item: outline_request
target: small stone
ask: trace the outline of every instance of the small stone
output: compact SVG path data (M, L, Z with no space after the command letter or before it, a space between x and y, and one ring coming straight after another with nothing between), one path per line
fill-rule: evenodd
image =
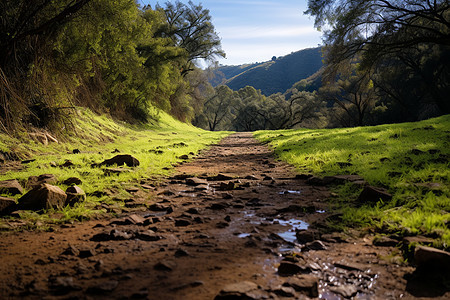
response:
M163 261L165 262L160 262L155 265L154 264L154 269L160 271L171 271L176 267L176 263L171 261Z
M73 206L77 203L82 202L86 200L86 195L84 191L79 187L75 185L68 188L67 188L66 192L67 198L65 204L66 205Z
M82 258L86 258L91 257L96 255L96 251L94 249L88 248L83 248L85 249L80 249L79 252L78 257Z
M175 221L175 226L179 227L183 227L187 226L192 225L192 222L186 219L178 219L176 220Z
M358 292L356 287L352 285L341 285L343 286L334 287L330 287L330 291L331 291L344 297L345 298L350 298L356 295L357 293Z
M315 232L310 230L297 230L296 233L296 237L298 242L302 244L307 244L305 243L311 242L315 240L317 235L319 235Z
M303 270L304 269L300 266L294 263L284 261L282 262L281 262L279 267L278 268L278 273L283 276L291 276L302 272Z
M129 167L136 167L140 165L140 162L134 157L130 155L125 154L123 155L117 155L110 159L108 159L99 164L101 165L99 166L111 166L115 165L120 166L125 164Z
M111 292L116 289L119 283L118 281L110 280L112 281L107 281L99 284L97 285L92 286L87 289L87 293L94 294L101 294Z
M0 197L0 215L7 215L11 213L17 209L17 206L15 200L11 198L4 197Z
M23 189L19 182L18 181L14 179L15 180L10 180L0 181L0 194L6 194L14 196L15 195L19 194L23 194Z
M317 240L312 242L306 243L305 247L309 250L327 250L327 248L322 241Z
M193 178L186 178L185 181L187 185L193 186L204 185L208 185L208 181L206 180L195 177L191 177Z
M255 283L248 281L243 281L238 283L230 284L224 287L220 292L214 299L216 300L237 299L253 299L248 296L247 293L251 293L253 291L258 290L258 285Z
M272 291L277 295L283 297L295 297L295 292L294 288L290 287L286 287L284 286Z
M63 180L63 184L68 185L78 185L82 184L82 180L76 177L71 177L69 178L64 181Z
M161 237L154 232L155 231L149 230L145 232L140 232L135 234L135 237L138 239L145 241L157 241L161 239Z
M373 239L372 244L376 246L387 247L394 247L398 245L399 243L400 242L396 240L388 237L386 236L378 236Z
M186 250L182 249L178 249L177 251L176 249L175 256L176 257L184 257L189 256L189 254Z
M366 186L359 196L357 200L357 202L362 203L360 204L367 203L374 204L380 201L381 200L385 202L389 202L392 198L392 195L387 192L388 191L384 189L371 186Z

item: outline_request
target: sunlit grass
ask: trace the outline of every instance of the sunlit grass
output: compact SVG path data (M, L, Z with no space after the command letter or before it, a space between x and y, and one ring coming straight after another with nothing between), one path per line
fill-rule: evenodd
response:
M63 137L63 141L57 144L53 143L46 146L26 139L21 140L1 135L0 150L5 151L13 151L22 158L36 160L25 165L23 170L16 170L0 174L0 180L17 179L24 186L29 176L38 176L42 174L54 174L58 180L57 186L65 190L68 186L62 183L67 179L71 177L81 178L82 182L79 186L88 194L87 200L72 208L67 207L58 212L49 211L44 214L24 212L22 217L33 223L40 222L61 222L85 219L96 213L104 213L104 211L94 209L98 204L105 203L123 205L120 200L132 197L125 189L131 185L138 186L141 181L155 182L171 174L174 170L174 166L183 161L180 157L187 154L192 160L199 151L218 141L230 133L224 132L209 132L175 120L165 113L160 113L158 122L132 126L115 121L105 116L99 116L84 108L79 108L74 132ZM140 165L134 168L122 167L131 171L117 175L105 175L104 171L105 167L98 167L92 166L119 154L130 154L139 160ZM115 198L89 196L89 194L99 191L105 191L112 188L115 192ZM69 168L59 167L69 159L75 166ZM58 221L53 220L47 216L59 213ZM73 149L78 149L81 153L73 154ZM121 153L114 153L117 149ZM21 196L14 196L15 200Z
M359 174L371 185L386 188L393 196L392 201L385 203L381 202L375 207L358 207L353 203L361 190L347 185L336 187L339 198L335 203L344 212L343 223L348 226L388 228L393 232L399 232L405 234L422 234L437 237L436 244L444 248L450 248L450 230L448 225L450 221L450 115L419 122L366 127L313 130L307 129L275 131L259 131L254 134L259 140L270 143L279 158L295 166L299 172L319 176L345 174Z

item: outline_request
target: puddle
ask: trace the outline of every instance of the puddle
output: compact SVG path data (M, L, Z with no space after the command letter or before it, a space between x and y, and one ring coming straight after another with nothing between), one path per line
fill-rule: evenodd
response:
M289 190L285 190L278 193L281 195L292 194L301 194L301 191Z
M236 236L239 238L245 238L251 236L251 234L247 233L242 233Z
M322 214L327 212L324 210L316 210L316 213L319 213Z
M277 222L281 225L285 226L289 226L291 228L288 230L277 234L281 237L286 241L293 243L296 241L296 230L304 230L308 229L309 225L309 224L301 220L295 219L283 220L279 219L275 219L272 221Z

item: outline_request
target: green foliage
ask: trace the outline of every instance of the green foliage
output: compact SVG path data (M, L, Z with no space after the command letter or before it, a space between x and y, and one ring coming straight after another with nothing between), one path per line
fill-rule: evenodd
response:
M74 123L75 131L67 137L65 141L58 144L53 143L46 146L33 142L29 143L0 134L1 139L0 150L15 152L19 157L36 159L22 169L0 173L0 180L16 179L23 183L27 181L29 176L37 176L43 174L54 174L58 179L57 185L64 190L68 187L61 182L71 177L79 177L82 181L81 187L88 195L86 201L72 208L67 207L60 211L51 210L42 215L32 212L24 212L23 217L30 223L35 225L37 221L48 223L72 222L78 220L89 218L92 214L101 214L106 213L100 208L102 203L106 203L119 207L124 205L123 200L132 197L125 189L131 186L139 187L141 181L155 182L172 173L175 165L182 161L179 157L183 155L193 156L191 152L195 154L229 134L224 132L210 132L202 130L176 120L164 112L154 112L160 114L158 122L130 126L124 123L116 122L105 116L96 115L86 108L77 107L77 118ZM117 175L105 175L104 168L91 166L113 157L115 148L123 154L131 154L140 161L140 166L133 168L127 168L130 172ZM91 194L97 191L105 192L114 191L114 198L105 196L96 197ZM69 160L75 165L71 168L58 167ZM76 154L72 153L72 149L78 149L82 153Z
M450 219L450 138L448 128L450 128L450 115L414 123L408 123L370 127L312 130L288 130L268 132L261 131L254 134L259 140L270 143L279 158L292 164L302 173L308 173L320 176L347 174L359 174L371 185L387 188L394 198L389 202L381 202L361 207L355 201L361 189L348 184L336 188L340 198L332 202L343 209L343 224L355 226L371 226L385 231L406 234L424 234L437 237L441 247L450 248L448 223Z
M7 131L19 123L53 129L69 128L73 105L87 106L97 111L108 111L123 120L145 122L158 116L148 114L158 108L171 113L180 120L190 121L194 114L191 104L191 96L194 92L186 76L187 72L196 69L192 62L199 58L209 59L225 55L220 49L220 40L215 33L208 10L191 3L170 5L165 10L159 9L153 10L149 7L142 8L133 0L110 0L44 1L31 2L21 0L15 3L8 1L2 4L1 25L4 33L0 37L0 54L4 54L0 63L1 106L0 111L0 130ZM170 19L167 15L178 15L177 19ZM168 28L172 30L169 35Z

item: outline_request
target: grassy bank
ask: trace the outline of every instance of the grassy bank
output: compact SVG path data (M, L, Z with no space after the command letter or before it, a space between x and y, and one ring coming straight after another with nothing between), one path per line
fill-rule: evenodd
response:
M23 212L20 216L28 222L28 226L33 227L35 223L64 222L88 218L94 214L103 214L108 210L99 207L105 203L113 207L123 207L124 200L133 196L125 190L133 186L140 188L140 183L151 184L172 173L175 165L187 159L179 157L187 155L191 159L201 150L218 141L229 133L205 131L175 120L162 112L159 121L152 124L133 126L115 122L106 116L99 116L84 108L78 108L78 119L73 123L74 129L72 133L59 138L63 140L58 143L50 143L45 146L40 143L31 141L25 134L23 138L16 139L5 135L0 135L0 151L13 153L23 160L33 160L25 164L15 163L10 162L3 167L0 173L0 180L17 179L24 186L29 176L37 176L43 174L55 174L58 180L57 186L65 190L68 186L62 183L70 177L77 177L83 181L79 186L88 194L86 201L71 208L67 207L62 211L48 211L43 214L39 214L31 212ZM139 160L140 166L133 168L128 168L130 172L109 176L105 175L104 168L91 166L113 157L117 154L130 154ZM15 218L5 217L0 222L4 224ZM69 167L61 167L69 160L73 165ZM102 192L112 192L113 196L102 195ZM74 154L76 148L80 153ZM16 200L21 196L15 196Z
M435 246L450 249L450 171L449 167L450 157L450 115L419 122L367 127L317 130L308 129L276 131L260 131L255 133L256 138L269 143L279 158L295 166L299 173L313 174L318 176L348 174L359 174L371 185L385 188L394 196L390 202L380 202L370 205L356 205L356 199L361 191L360 187L349 184L334 187L338 196L330 200L335 207L343 212L342 220L332 225L339 227L365 227L384 233L406 235L415 235L422 234L435 238Z

